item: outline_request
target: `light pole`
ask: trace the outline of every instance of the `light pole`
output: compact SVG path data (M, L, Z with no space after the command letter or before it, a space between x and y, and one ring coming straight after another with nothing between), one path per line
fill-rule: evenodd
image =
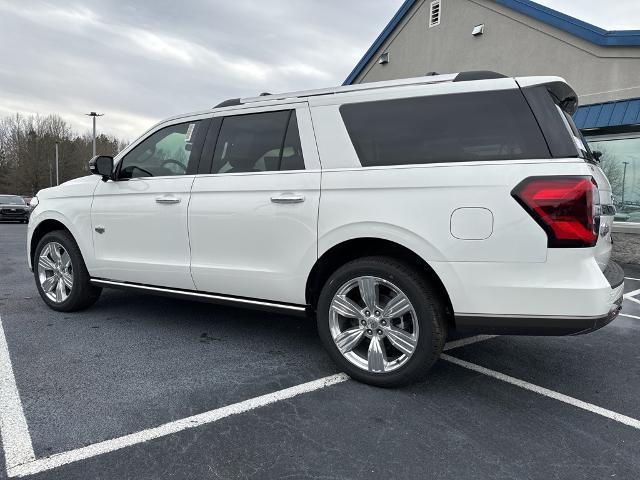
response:
M95 112L91 112L84 115L91 116L93 120L93 155L95 158L96 154L96 117L102 116L105 114L99 114Z
M625 161L621 163L625 164L624 165L623 176L622 188L621 203L621 208L625 207L624 206L624 197L625 189L626 177L626 173L627 165L630 163Z
M55 156L56 176L56 185L59 185L59 142L55 142Z

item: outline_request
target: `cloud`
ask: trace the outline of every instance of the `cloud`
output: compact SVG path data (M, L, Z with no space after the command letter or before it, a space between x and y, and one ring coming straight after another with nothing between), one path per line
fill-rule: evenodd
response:
M82 131L91 125L84 113L94 110L106 113L98 120L100 129L131 139L159 120L173 114L208 108L227 98L254 95L263 91L299 90L340 84L401 3L401 0L378 0L374 10L368 0L311 2L239 0L234 2L198 0L182 3L165 0L131 3L107 1L61 2L26 1L0 1L0 113L17 111L61 114Z
M252 96L264 91L273 92L327 87L341 83L400 6L403 0L233 0L191 0L187 2L164 0L129 2L110 0L58 0L49 2L38 0L0 0L0 114L17 111L61 114L79 130L87 131L91 120L83 114L95 110L106 114L98 120L99 130L132 139L157 121L170 115L208 108L227 98ZM631 28L626 23L638 18L637 0L620 0L604 4L596 0L539 0L544 4L608 28Z

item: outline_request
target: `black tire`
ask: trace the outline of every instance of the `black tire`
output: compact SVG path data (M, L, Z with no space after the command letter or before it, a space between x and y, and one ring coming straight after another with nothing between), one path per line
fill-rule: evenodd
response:
M90 277L78 246L69 232L62 230L57 230L45 234L38 244L35 250L33 265L34 276L37 288L41 297L48 306L56 311L69 312L85 309L94 304L98 299L103 289L95 286L90 283ZM52 241L60 244L69 255L72 266L73 286L67 298L63 301L58 303L49 298L42 288L39 277L38 268L38 260L45 246Z
M387 257L364 257L347 263L332 274L323 287L317 304L317 319L318 331L322 342L331 357L339 366L346 373L352 378L367 384L383 387L395 387L405 385L425 378L429 370L439 357L447 337L445 303L438 291L428 279L406 263ZM351 280L362 276L375 276L393 283L407 296L415 311L419 328L419 333L415 349L404 365L390 372L376 373L367 371L355 365L345 358L334 342L329 325L329 311L332 300L339 288Z

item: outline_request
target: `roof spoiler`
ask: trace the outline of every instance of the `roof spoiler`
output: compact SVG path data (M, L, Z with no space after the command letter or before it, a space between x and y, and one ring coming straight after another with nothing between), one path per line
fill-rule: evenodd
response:
M566 83L558 81L550 83L544 85L557 102L561 108L572 116L576 111L578 107L578 97L575 91Z
M518 84L522 89L530 87L534 87L538 86L546 88L559 106L565 111L571 115L573 115L577 109L578 105L578 96L571 86L561 77L537 77L517 77L516 80Z

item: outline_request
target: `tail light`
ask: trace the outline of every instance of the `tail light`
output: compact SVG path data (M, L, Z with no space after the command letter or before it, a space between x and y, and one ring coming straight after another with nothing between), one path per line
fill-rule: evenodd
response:
M593 247L597 243L599 227L599 194L596 182L592 177L584 176L552 176L548 177L529 177L514 188L511 194L547 233L548 239L548 247Z

